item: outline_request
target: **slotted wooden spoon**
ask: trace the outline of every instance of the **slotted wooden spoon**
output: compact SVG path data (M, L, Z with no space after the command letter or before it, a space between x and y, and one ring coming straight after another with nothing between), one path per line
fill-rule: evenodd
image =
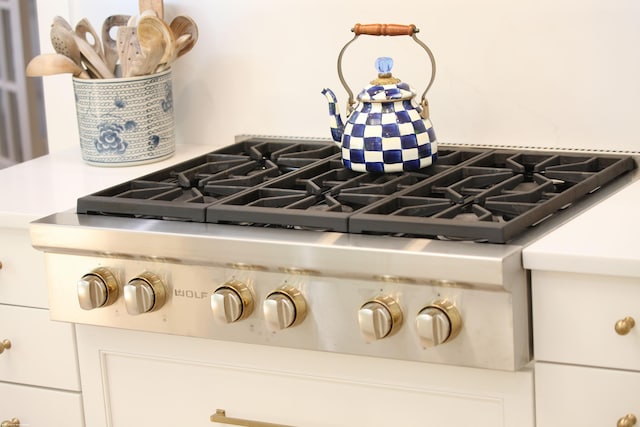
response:
M133 26L119 26L117 33L117 50L118 52L122 77L131 77L131 73L132 65L142 53L137 37L137 28Z
M81 66L81 54L79 48L71 31L71 28L66 21L62 18L56 19L55 17L50 29L50 35L51 43L56 53L66 56L69 58L79 66Z
M126 26L130 16L128 15L113 15L106 18L102 26L102 37L105 65L111 70L115 72L115 68L118 61L119 56L118 52L117 41L112 37L111 32L113 28L117 27Z
M115 76L112 70L107 67L104 61L86 40L73 33L73 35L80 50L82 58L82 61L87 68L94 74L96 78L114 78Z
M75 31L76 35L85 41L96 53L102 60L104 63L105 59L105 56L101 41L99 36L93 26L87 18L83 18L76 24Z
M67 30L72 31L72 27L66 19L60 16L54 16L53 20L52 21L52 25L55 25L60 26L67 29Z

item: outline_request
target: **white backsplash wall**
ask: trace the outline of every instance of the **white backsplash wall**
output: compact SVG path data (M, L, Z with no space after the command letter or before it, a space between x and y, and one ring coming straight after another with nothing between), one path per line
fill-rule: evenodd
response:
M277 0L165 0L166 19L185 13L197 19L201 37L194 50L176 62L173 73L174 97L178 143L210 144L215 147L232 143L236 134L250 134L329 137L328 108L320 90L327 85L338 95L340 108L344 111L347 96L337 77L336 60L341 47L353 36L349 29L356 23L412 23L420 28L419 38L431 46L437 61L437 78L428 96L436 134L441 142L640 151L638 104L640 97L640 3L636 0L408 0L402 3L377 0L323 1ZM373 61L378 56L393 56L396 63L393 74L422 92L428 79L429 62L425 53L408 37L360 37L345 53L344 74L355 94L375 76ZM52 16L61 15L74 24L83 17L88 17L98 29L106 16L118 13L137 14L136 0L38 0L42 52L53 52L48 37ZM44 78L50 151L78 146L74 101L69 75Z

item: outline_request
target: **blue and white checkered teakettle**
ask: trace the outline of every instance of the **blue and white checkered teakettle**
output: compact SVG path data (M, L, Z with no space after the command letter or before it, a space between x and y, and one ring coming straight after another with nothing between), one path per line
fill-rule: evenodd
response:
M345 167L358 172L368 172L387 173L420 169L431 165L437 158L437 140L430 120L426 94L433 82L435 75L435 61L430 49L414 35L419 31L414 25L373 24L365 25L357 24L352 30L355 34L354 38L344 46L338 58L338 71L340 80L349 95L347 110L347 123L344 125L338 110L336 96L328 87L322 91L329 103L331 133L334 140L341 146L342 160ZM432 69L431 78L422 96L421 104L417 105L414 100L416 93L409 85L392 76L391 71L393 60L385 57L376 59L378 78L373 81L359 93L355 107L352 92L343 78L341 63L344 50L361 34L374 35L410 35L429 54Z

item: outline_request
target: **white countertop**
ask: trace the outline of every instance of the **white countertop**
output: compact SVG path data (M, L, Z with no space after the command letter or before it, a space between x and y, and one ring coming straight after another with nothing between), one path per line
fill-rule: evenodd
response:
M634 277L640 278L640 181L636 181L535 242L524 250L523 259L525 268L535 270L560 271L564 272Z
M91 166L82 160L79 148L63 150L4 169L0 169L0 227L8 227L19 228L28 227L29 222L56 212L64 211L74 208L78 198L162 168L214 150L218 147L188 144L177 144L175 153L171 158L158 162L135 166L119 167L105 167Z

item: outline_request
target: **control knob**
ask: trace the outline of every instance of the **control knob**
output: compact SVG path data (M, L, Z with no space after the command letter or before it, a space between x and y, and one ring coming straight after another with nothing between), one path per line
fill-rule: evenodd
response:
M386 296L379 296L371 300L364 303L358 311L358 321L361 332L366 342L372 342L390 336L396 332L402 324L403 318L403 314L399 304L393 297L385 295Z
M211 296L210 302L213 314L216 319L224 323L232 323L244 319L250 315L254 307L254 302L252 294L248 286L240 281L235 280L231 280L218 287Z
M459 312L452 302L442 300L438 300L423 308L418 314L416 318L416 326L418 335L421 343L424 348L429 348L452 341L459 333L462 326L462 319Z
M77 294L80 307L85 310L90 310L110 305L115 302L118 296L118 283L116 278L109 269L103 267L99 267L84 275L77 283Z
M263 313L268 326L272 330L276 331L285 329L300 324L306 316L307 308L307 304L301 292L297 289L293 287L285 285L270 293L263 302Z
M164 304L166 297L166 292L165 287L162 281L156 274L149 272L145 272L130 280L124 287L124 297L126 309L129 314L134 315L150 312L157 310Z

